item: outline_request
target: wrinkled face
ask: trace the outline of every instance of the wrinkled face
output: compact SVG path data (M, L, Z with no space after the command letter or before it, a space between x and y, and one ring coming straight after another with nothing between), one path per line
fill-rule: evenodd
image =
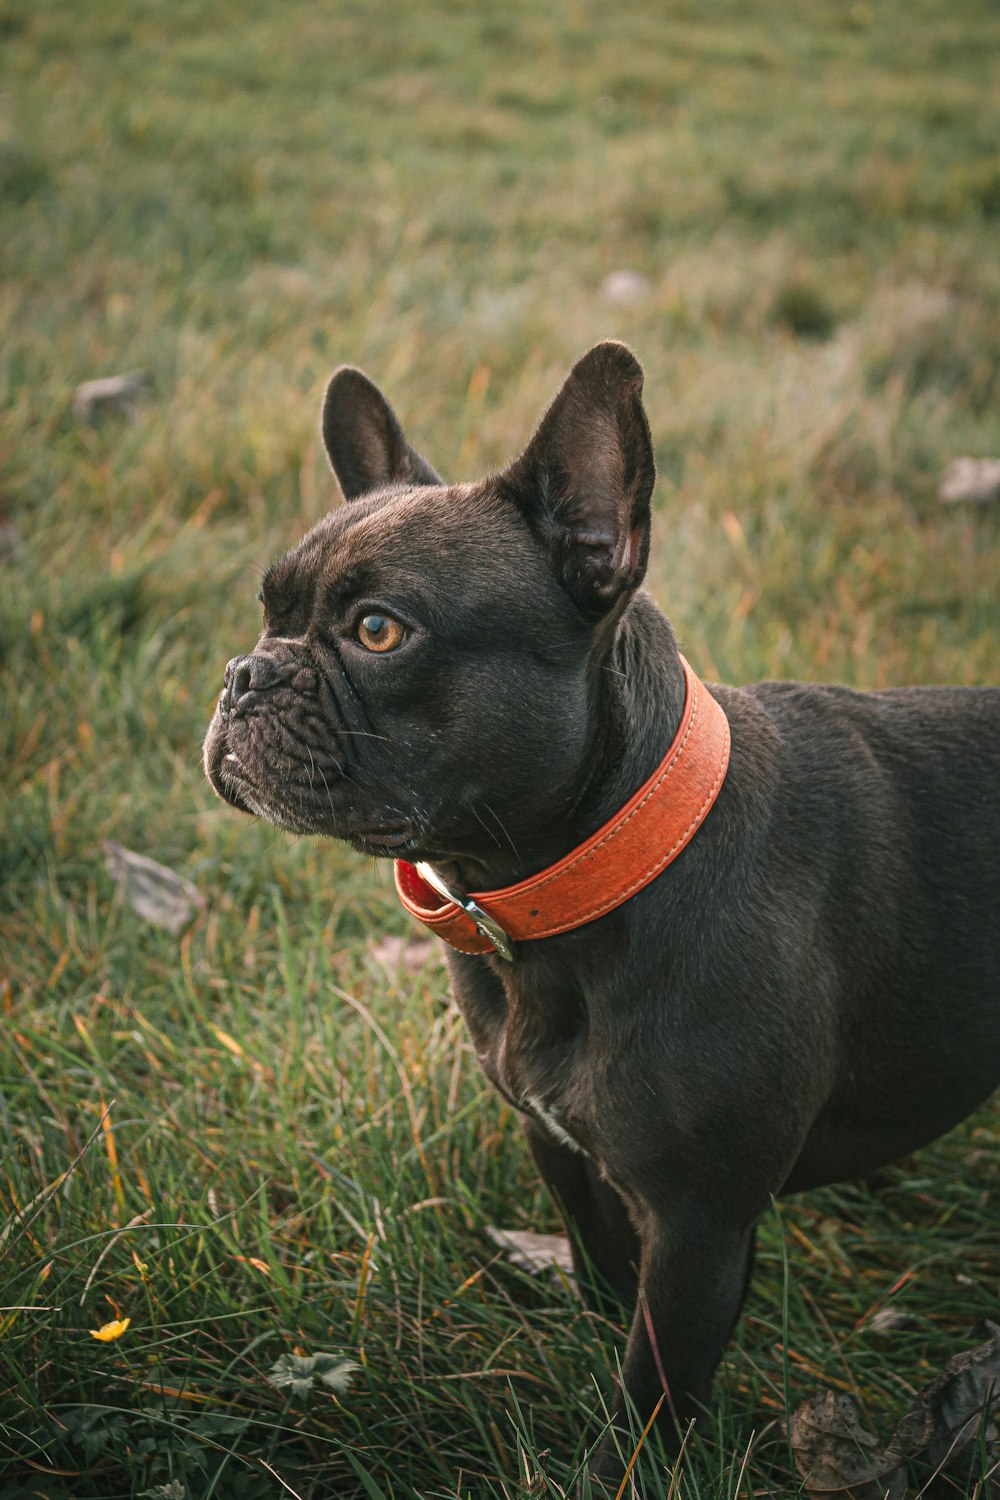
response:
M205 769L216 792L233 806L295 832L328 834L349 841L364 852L478 861L529 857L562 824L594 771L593 734L600 662L617 621L645 571L654 469L650 435L641 402L642 371L625 346L605 342L579 360L524 451L507 469L478 485L448 486L408 443L387 400L361 371L342 366L328 384L322 419L323 441L346 500L267 573L262 588L265 630L251 654L232 659L205 745Z
M235 807L298 833L321 833L347 840L364 852L431 858L474 853L521 842L542 818L558 817L573 798L586 749L588 673L593 630L553 577L547 556L516 509L488 487L395 486L365 495L331 514L266 574L263 584L264 632L251 654L232 660L205 745L205 769L217 793Z

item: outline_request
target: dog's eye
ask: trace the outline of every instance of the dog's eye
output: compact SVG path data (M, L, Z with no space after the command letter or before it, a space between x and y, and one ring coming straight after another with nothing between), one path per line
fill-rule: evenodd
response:
M355 634L359 643L369 651L383 653L393 650L401 644L407 635L406 628L397 620L390 616L377 613L368 613L360 619L355 628Z

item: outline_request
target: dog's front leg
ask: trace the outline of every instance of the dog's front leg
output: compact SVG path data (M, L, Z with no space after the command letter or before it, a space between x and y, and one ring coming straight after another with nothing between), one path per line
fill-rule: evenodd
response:
M601 1175L590 1158L554 1140L549 1133L532 1120L524 1120L527 1141L540 1174L555 1199L569 1232L574 1268L581 1291L596 1311L620 1317L622 1306L630 1312L636 1303L641 1253L640 1242L622 1199Z
M712 1377L742 1305L752 1265L755 1225L737 1227L716 1206L672 1204L669 1215L649 1213L641 1227L642 1247L638 1298L623 1365L623 1388L642 1427L662 1400L656 1425L669 1446L676 1449L688 1424L709 1401ZM592 1457L590 1471L595 1494L600 1494L599 1481L616 1493L633 1449L622 1395L613 1414L613 1427Z

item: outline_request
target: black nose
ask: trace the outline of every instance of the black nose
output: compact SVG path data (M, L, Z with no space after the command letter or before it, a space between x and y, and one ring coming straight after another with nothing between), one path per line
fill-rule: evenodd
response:
M233 658L227 665L224 676L224 702L227 710L233 708L248 692L265 690L275 682L280 674L276 664L268 657L260 655L252 655L244 657Z

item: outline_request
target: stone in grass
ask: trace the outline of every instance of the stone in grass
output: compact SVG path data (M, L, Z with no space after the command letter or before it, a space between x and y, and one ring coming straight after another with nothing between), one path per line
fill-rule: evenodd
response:
M861 1427L854 1404L848 1396L832 1392L822 1392L802 1403L792 1415L789 1425L789 1435L795 1462L803 1479L805 1493L813 1500L901 1500L906 1488L906 1476L902 1466L900 1453L891 1447L883 1449L875 1438Z
M87 381L78 386L74 395L73 408L77 420L94 425L106 416L117 416L132 420L137 416L139 401L152 385L148 371L138 370L118 375Z
M195 886L162 864L108 840L103 845L107 867L120 892L138 914L146 920L178 937L189 926L203 906L203 898Z
M938 495L942 502L950 504L965 502L984 504L1000 501L1000 459L978 459L964 456L955 459L948 465L943 475Z

